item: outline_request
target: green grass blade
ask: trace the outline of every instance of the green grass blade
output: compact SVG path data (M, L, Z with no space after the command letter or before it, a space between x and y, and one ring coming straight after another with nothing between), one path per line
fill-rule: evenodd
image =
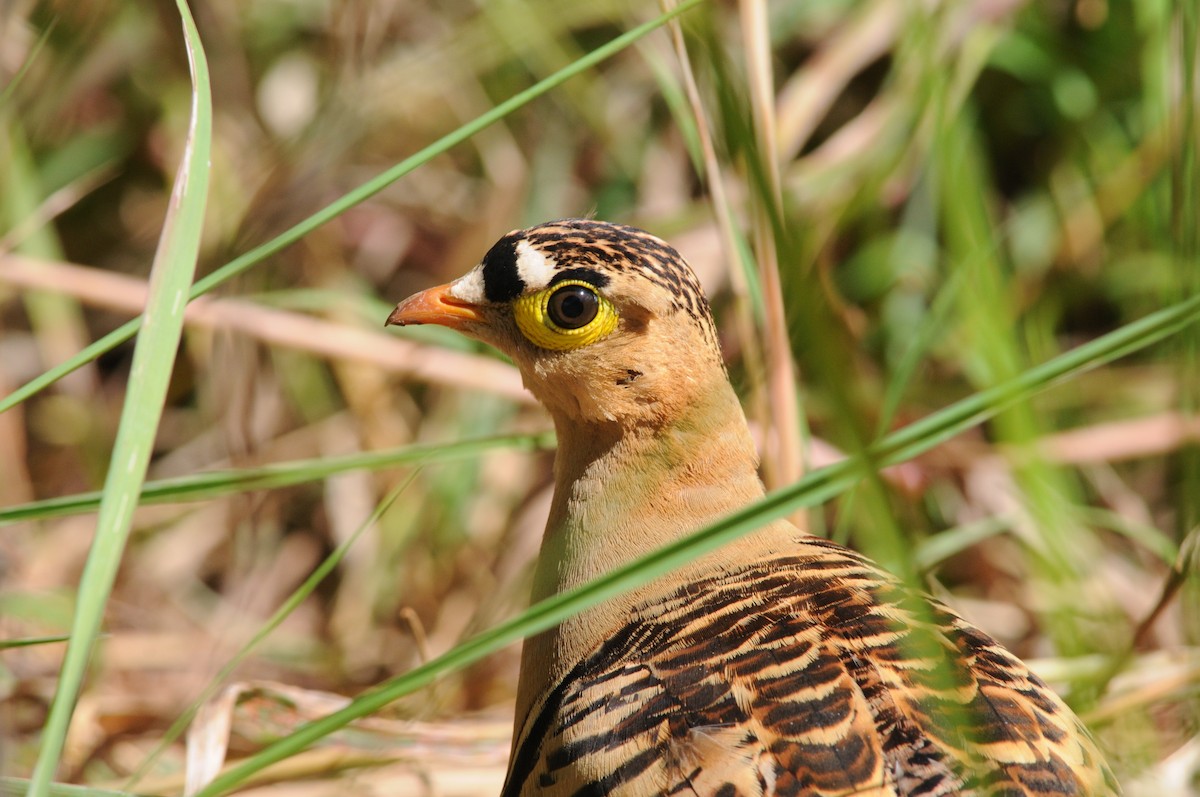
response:
M71 636L28 792L31 797L45 797L59 762L70 721L126 541L138 493L144 479L182 329L185 298L195 270L207 196L212 129L211 93L206 61L199 37L184 0L178 0L192 73L192 111L187 140L152 269L144 333L135 347L126 400L110 463L95 536L81 580Z
M451 651L381 685L359 697L343 709L304 726L222 774L197 793L195 797L217 797L262 768L293 755L354 720L379 710L389 703L428 684L443 674L466 666L518 640L547 629L578 612L653 579L797 509L813 506L846 490L871 469L893 465L928 450L956 434L1065 379L1161 341L1200 318L1200 295L1127 325L1027 371L1015 378L954 404L871 445L862 458L851 459L812 472L797 482L711 525L571 591L545 599L517 617L471 639Z
M996 411L1070 377L1092 369L1169 337L1200 319L1200 294L1126 325L1030 369L1015 378L970 396L935 414L913 423L880 441L870 449L890 464L912 457L931 447L928 443L931 435L936 436L935 445L965 429L994 415Z
M552 432L539 435L507 435L430 445L413 445L347 455L300 460L248 468L220 470L148 482L143 485L138 501L138 505L199 501L254 490L274 489L323 479L333 475L358 470L374 470L405 465L424 465L473 458L489 451L501 449L531 451L545 450L553 446L554 438ZM98 508L103 492L95 491L36 501L0 509L0 526L21 521L39 520L89 512Z
M38 58L57 25L57 18L50 22L38 38L36 42L26 55L17 71L0 91L0 109L10 102L30 69Z
M922 570L930 570L945 560L985 540L1009 530L1013 527L1012 519L1003 516L985 518L956 528L943 531L921 542L916 546L913 557L916 566Z
M57 635L55 636L35 637L0 640L0 650L16 648L38 646L48 644L55 644L69 641L70 636Z
M1197 112L1196 71L1200 47L1200 2L1191 0L1177 4L1175 10L1179 44L1179 81L1181 85L1178 104L1179 147L1173 158L1171 197L1173 211L1170 247L1174 257L1179 296L1190 296L1200 290L1200 116ZM1179 504L1177 532L1181 539L1200 525L1200 448L1193 442L1179 453L1177 485ZM1192 330L1178 341L1177 377L1180 388L1180 405L1184 412L1194 417L1200 412L1200 332Z
M155 747L126 782L125 788L130 791L149 771L158 758L185 730L201 707L210 700L256 647L312 594L315 589L342 561L363 533L374 526L413 481L419 471L414 470L405 480L390 491L365 521L333 551L259 628L237 653L230 658L186 710L172 724L158 741Z
M317 228L378 193L430 160L444 153L559 85L611 57L669 21L699 4L704 0L685 0L676 7L658 17L632 29L505 101L355 189L273 239L241 255L195 283L188 299L193 299L208 292L297 241ZM24 401L68 374L133 337L144 322L144 316L132 320L90 345L69 360L45 372L0 400L0 414Z
M65 784L52 784L49 789L49 797L135 797L131 793L90 787ZM4 776L0 776L0 797L18 797L26 792L30 784L28 779Z

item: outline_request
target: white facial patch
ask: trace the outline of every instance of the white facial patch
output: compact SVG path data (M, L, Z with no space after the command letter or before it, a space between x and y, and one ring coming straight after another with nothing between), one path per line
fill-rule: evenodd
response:
M483 282L482 266L477 266L466 274L451 283L447 291L452 296L463 301L478 305L485 302L485 298Z
M519 277L527 288L541 288L547 285L556 273L556 264L552 257L548 257L527 241L523 240L516 245L516 264Z

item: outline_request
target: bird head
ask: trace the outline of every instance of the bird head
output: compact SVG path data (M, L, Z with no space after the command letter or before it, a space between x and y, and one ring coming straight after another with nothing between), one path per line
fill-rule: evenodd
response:
M455 281L423 291L401 302L387 319L389 324L439 324L490 344L509 356L520 370L525 384L560 423L617 423L623 426L660 426L677 421L713 382L727 383L710 309L694 272L671 246L646 232L627 226L589 220L571 219L548 223L503 235L472 270Z

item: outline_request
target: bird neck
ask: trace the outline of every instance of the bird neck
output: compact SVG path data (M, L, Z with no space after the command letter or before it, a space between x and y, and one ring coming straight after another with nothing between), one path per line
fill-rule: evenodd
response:
M536 570L533 597L535 601L578 586L688 534L764 495L757 473L756 453L739 403L722 370L717 380L694 394L685 411L658 425L582 424L556 416L559 445L555 466L555 492ZM534 699L626 621L635 605L671 591L680 584L744 562L760 560L782 549L797 530L787 524L774 524L727 545L645 585L608 600L525 642L518 698L518 730Z
M664 423L645 425L578 423L556 418L559 447L555 465L555 491L541 551L534 591L536 600L580 585L624 563L648 553L764 495L757 473L756 454L736 395L723 377L686 407L686 411Z

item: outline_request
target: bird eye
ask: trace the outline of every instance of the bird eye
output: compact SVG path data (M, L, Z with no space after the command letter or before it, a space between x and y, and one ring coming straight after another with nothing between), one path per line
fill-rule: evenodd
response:
M550 320L561 328L569 330L579 329L594 320L599 310L599 300L594 292L580 285L567 285L555 291L549 298L547 306L547 314Z
M512 305L514 319L522 335L534 345L544 349L560 351L575 349L594 343L611 333L618 325L619 317L616 307L591 283L580 280L566 280L542 290L524 294L516 299Z

